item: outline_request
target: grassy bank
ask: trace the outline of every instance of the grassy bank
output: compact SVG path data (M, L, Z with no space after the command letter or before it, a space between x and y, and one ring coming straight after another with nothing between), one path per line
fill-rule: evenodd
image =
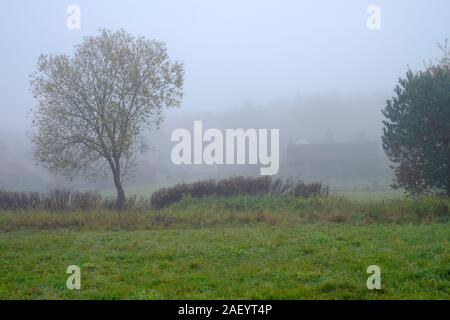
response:
M377 223L445 223L450 221L450 200L433 197L425 197L417 199L402 199L378 201L362 201L350 200L343 197L309 198L261 196L236 196L227 198L212 197L200 199L186 198L168 207L161 210L128 211L120 213L108 210L82 211L66 211L58 212L31 210L25 211L0 211L0 231L11 231L25 229L57 229L80 230L125 230L175 228L196 228L223 225L236 226L259 224L274 225L293 225L309 223L342 223L360 225L365 225Z

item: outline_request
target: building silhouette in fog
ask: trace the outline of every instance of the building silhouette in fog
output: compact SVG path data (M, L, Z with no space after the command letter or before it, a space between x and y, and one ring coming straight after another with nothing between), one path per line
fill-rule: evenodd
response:
M291 175L300 177L306 180L356 180L375 179L389 175L389 167L385 155L379 147L379 143L373 142L347 143L325 143L311 144L304 142L305 143L289 144L287 148L287 161L288 170Z

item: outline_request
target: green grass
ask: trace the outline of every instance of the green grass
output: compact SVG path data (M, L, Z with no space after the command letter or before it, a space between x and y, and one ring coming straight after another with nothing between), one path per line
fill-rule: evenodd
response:
M288 299L450 299L450 202L448 198L426 197L415 199L369 200L351 200L345 197L311 198L260 196L237 196L228 198L213 197L202 199L186 198L162 210L129 211L120 213L106 210L61 212L29 211L0 211L0 299ZM74 292L66 288L66 268L70 265L80 265L82 276L82 289ZM378 265L381 269L382 290L369 291L366 286L368 265Z
M275 226L261 224L249 226L222 226L194 229L175 229L144 231L34 231L26 230L0 233L0 299L7 299L248 299L450 299L450 225L445 223L425 225L386 225L378 224L363 226L342 224ZM366 288L366 267L374 264L380 266L382 290L372 291ZM66 289L66 268L73 264L80 266L82 275L80 291Z
M339 195L351 200L362 201L373 201L394 200L401 199L405 198L405 193L400 190L378 190L376 191L338 191L332 192L332 194Z

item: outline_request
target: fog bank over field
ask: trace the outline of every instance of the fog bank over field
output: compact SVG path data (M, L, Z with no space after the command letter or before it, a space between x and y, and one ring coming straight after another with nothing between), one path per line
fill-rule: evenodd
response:
M184 95L180 109L165 111L166 119L159 131L153 130L146 134L151 151L139 156L140 162L127 185L144 185L176 182L233 173L221 168L181 168L173 165L170 159L171 147L170 134L176 127L192 130L194 120L201 120L206 128L253 128L280 129L280 170L286 167L287 145L299 143L347 143L368 142L381 143L382 109L393 91L399 77L403 76L409 65L414 70L422 68L424 61L437 58L440 54L436 44L450 37L450 1L435 0L430 3L422 0L336 1L329 0L311 1L284 0L214 1L199 0L139 1L128 2L103 0L99 1L79 0L74 3L65 1L19 1L3 3L0 13L0 32L2 43L0 56L0 188L43 191L58 187L112 189L110 180L92 185L76 179L71 182L51 175L33 162L33 147L30 142L31 122L28 111L37 104L30 91L29 75L36 70L37 59L40 54L73 54L73 46L81 43L86 36L98 35L98 29L123 30L135 36L165 41L170 59L184 62L185 69ZM81 11L81 29L67 29L67 6L77 4ZM377 4L381 11L380 30L370 30L367 26L368 6Z
M180 114L176 110L166 113L166 119L159 130L155 128L146 134L146 141L151 150L139 156L139 164L127 185L143 185L150 183L179 182L183 180L195 180L195 173L199 174L198 178L205 178L205 175L221 177L219 170L211 171L206 165L189 168L192 174L180 176L179 168L171 163L171 150L175 143L170 141L170 135L174 129L185 128L192 131L195 119L203 121L204 128L216 128L224 131L227 128L259 128L280 129L280 151L281 165L285 165L287 144L306 143L328 143L373 142L381 144L381 110L387 96L382 94L349 96L333 94L335 95L307 96L275 101L266 105L260 105L250 102L245 102L241 106L212 112L196 112ZM48 190L56 187L75 188L96 188L107 189L111 187L109 181L94 183L83 182L78 179L71 182L63 178L49 175L45 169L35 165L32 157L33 147L29 140L29 133L20 133L12 131L3 131L0 140L0 147L5 151L0 160L0 167L2 179L0 187L18 190Z

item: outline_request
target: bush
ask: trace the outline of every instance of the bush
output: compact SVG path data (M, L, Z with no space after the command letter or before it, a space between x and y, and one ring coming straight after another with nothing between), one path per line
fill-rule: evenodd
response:
M328 186L325 186L321 183L316 182L307 184L299 180L297 181L290 179L284 181L281 179L272 180L272 178L267 176L261 177L244 177L240 176L217 181L213 180L209 180L201 181L189 184L178 184L173 187L167 188L163 188L153 193L151 200L151 206L157 209L161 209L181 200L183 197L200 198L214 195L221 197L229 197L239 195L248 195L252 196L259 195L280 195L299 197L305 198L317 196L327 196L329 192Z
M0 209L18 210L35 209L39 209L52 211L56 211L74 209L88 210L89 209L96 209L102 205L101 195L97 192L73 192L61 190L55 190L45 194L34 192L21 192L1 191L0 189Z

